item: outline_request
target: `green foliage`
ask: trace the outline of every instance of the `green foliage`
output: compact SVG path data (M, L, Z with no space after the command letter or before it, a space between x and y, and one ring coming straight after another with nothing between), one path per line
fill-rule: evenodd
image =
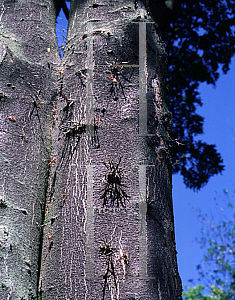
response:
M227 299L223 297L226 297L225 293L221 290L212 285L210 288L210 295L205 295L203 292L205 288L204 286L200 285L197 286L193 288L189 288L185 287L188 291L183 292L182 296L183 296L185 300L209 300L213 299L216 300L224 300Z
M200 278L204 285L199 285L193 288L186 288L187 290L183 294L186 300L206 299L227 300L235 299L235 212L234 214L235 208L231 201L235 199L235 191L233 196L229 198L227 190L223 190L227 198L227 206L232 214L232 219L228 219L225 215L225 219L220 220L218 224L214 224L214 219L208 220L207 215L199 214L199 217L204 224L201 232L202 234L201 239L197 240L206 251L204 258L203 264L196 266L199 272ZM209 295L204 295L204 289L206 289ZM220 211L224 211L222 207Z
M191 0L173 0L169 1L161 0L151 0L149 5L152 15L162 30L168 54L168 62L169 68L167 80L167 96L168 108L172 112L173 124L173 140L180 141L181 144L174 143L174 161L178 161L173 167L173 173L181 172L187 187L195 189L199 189L208 182L209 178L215 174L221 173L224 169L221 156L216 150L214 145L209 145L200 141L195 141L195 136L203 133L203 118L196 113L196 108L202 104L198 91L199 83L204 82L214 85L219 77L219 67L225 73L229 70L229 66L231 59L235 52L235 0L201 0L197 1Z

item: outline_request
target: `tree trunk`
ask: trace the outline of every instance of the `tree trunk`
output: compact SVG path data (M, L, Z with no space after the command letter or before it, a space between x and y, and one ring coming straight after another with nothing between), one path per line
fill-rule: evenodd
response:
M54 7L47 1L38 1L30 3L26 1L2 1L0 3L0 24L1 28L0 45L0 64L1 68L0 77L0 163L1 170L0 175L1 184L0 191L0 268L1 276L0 299L36 299L38 280L38 265L40 252L41 232L44 215L45 195L47 189L48 167L50 157L53 96L55 90L56 70L53 65L59 62L58 52L54 28L55 26Z
M166 66L166 54L157 27L147 15L145 6L140 3L137 9L131 0L118 1L108 0L95 4L91 0L71 2L69 25L65 54L59 65L54 32L54 13L50 3L27 4L3 2L5 20L4 29L11 38L2 44L2 92L1 100L2 126L1 157L3 185L2 210L4 217L2 224L1 250L3 254L2 266L5 276L1 294L7 299L34 299L37 291L37 281L39 272L38 299L181 299L181 284L177 269L171 189L171 160L170 115L164 103L164 81ZM11 29L12 21L7 10L12 10L17 28ZM28 25L28 37L20 28Z

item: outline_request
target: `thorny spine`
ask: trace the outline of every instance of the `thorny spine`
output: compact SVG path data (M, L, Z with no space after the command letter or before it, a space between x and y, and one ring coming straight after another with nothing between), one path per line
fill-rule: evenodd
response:
M119 166L121 162L122 156L121 156L118 163L116 164L111 161L107 164L103 162L107 170L104 179L105 186L102 191L102 194L100 198L103 199L103 207L109 205L109 201L111 206L114 206L116 201L116 205L118 208L120 204L123 208L124 206L125 208L126 200L127 202L129 197L124 189L127 186L122 183L124 177L123 170Z
M127 63L123 63L123 65L117 63L117 59L115 59L114 65L111 65L111 74L110 79L113 81L107 85L110 86L111 86L109 90L110 96L113 97L113 100L116 101L119 99L119 90L121 89L125 101L127 100L124 91L124 86L121 81L121 77L127 82L130 83L132 82L130 81L134 71L134 67L128 79L123 73L124 64L126 64ZM106 63L109 65L110 65L107 61Z
M100 246L99 252L101 256L104 255L105 257L106 263L107 269L106 267L106 272L103 276L104 280L103 293L103 300L104 300L105 296L105 291L108 284L108 278L111 276L113 276L113 278L116 290L117 290L117 280L114 266L113 257L115 249L112 247L111 242L103 241L100 242L102 243Z

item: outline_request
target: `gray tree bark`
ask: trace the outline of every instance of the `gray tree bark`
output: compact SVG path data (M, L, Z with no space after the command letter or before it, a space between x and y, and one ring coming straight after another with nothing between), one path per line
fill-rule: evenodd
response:
M3 216L1 223L1 268L3 276L2 295L7 299L116 299L181 299L181 283L177 268L171 188L171 118L164 101L164 83L166 68L166 53L157 26L147 14L145 6L139 1L138 7L130 0L116 1L107 0L94 4L91 0L71 2L71 7L66 47L63 59L59 62L55 33L55 12L51 1L41 1L37 3L2 1L1 70L1 141L2 189L1 212Z
M1 29L0 40L0 136L0 178L1 182L0 189L0 270L1 276L0 299L36 299L39 275L38 271L42 226L44 217L45 195L47 189L48 165L50 161L53 94L56 88L55 84L56 76L54 65L59 64L59 60L55 31L55 17L54 8L49 1L12 1L0 0L0 25Z

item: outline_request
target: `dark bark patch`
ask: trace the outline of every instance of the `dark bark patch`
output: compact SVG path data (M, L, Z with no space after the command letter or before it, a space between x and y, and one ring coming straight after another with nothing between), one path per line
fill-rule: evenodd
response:
M0 208L6 208L7 206L7 205L6 201L2 198L0 198Z

